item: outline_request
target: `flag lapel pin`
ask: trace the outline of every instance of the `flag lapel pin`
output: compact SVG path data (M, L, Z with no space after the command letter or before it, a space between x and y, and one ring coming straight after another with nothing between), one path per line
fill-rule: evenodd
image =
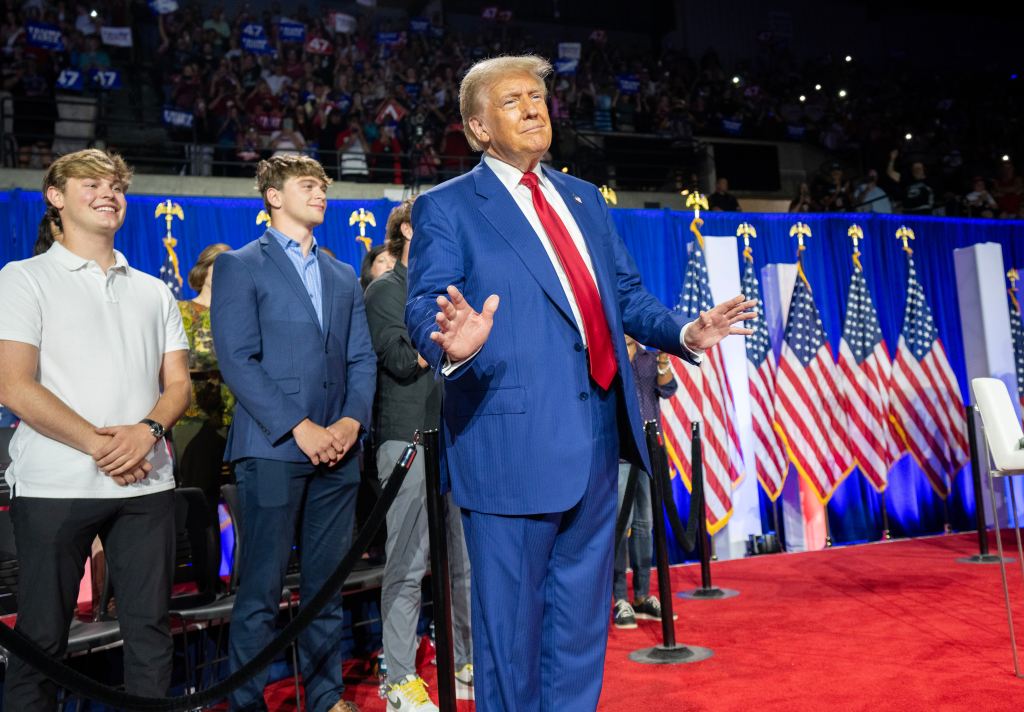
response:
M581 204L583 202L580 196L576 195L573 195L574 200L578 203Z

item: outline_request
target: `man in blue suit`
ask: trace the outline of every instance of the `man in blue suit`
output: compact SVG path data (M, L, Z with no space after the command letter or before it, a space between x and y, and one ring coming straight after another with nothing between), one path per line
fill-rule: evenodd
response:
M296 528L302 569L300 593L303 602L315 594L349 549L359 474L357 453L360 431L370 423L376 367L357 276L351 267L321 253L311 230L323 223L329 179L318 162L303 156L280 156L259 163L256 183L271 217L271 226L260 239L216 258L211 318L215 346L223 378L238 400L225 455L235 466L242 520L240 585L232 616L230 636L230 666L236 670L260 651L273 636L286 569ZM306 708L312 712L351 712L356 706L342 700L340 641L343 622L340 593L299 639L299 661L306 693ZM262 692L268 675L266 669L230 696L231 710L266 710Z
M594 710L599 699L607 634L619 454L650 471L623 332L654 348L693 360L728 334L751 333L736 324L749 318L751 303L734 297L686 326L642 287L635 266L614 228L602 196L593 185L538 165L551 143L544 82L552 67L540 57L493 58L473 65L460 86L460 106L467 138L485 157L475 169L420 196L414 207L406 321L416 349L446 378L442 422L444 464L455 502L461 507L472 572L471 580L476 704L479 711Z

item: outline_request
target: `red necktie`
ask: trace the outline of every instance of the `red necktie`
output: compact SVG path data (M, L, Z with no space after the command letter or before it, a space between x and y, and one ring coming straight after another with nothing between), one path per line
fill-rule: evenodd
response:
M533 204L541 223L550 240L568 280L583 321L582 327L587 341L590 375L595 382L604 389L608 389L617 371L617 364L608 324L604 314L597 286L565 225L545 198L540 188L538 176L531 171L524 174L520 182L531 190Z

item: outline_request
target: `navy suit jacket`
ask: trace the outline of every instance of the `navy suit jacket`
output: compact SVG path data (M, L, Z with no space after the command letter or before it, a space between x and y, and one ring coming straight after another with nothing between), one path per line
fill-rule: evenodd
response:
M238 400L224 458L230 462L249 457L292 462L309 461L290 434L293 427L306 418L325 427L346 415L369 427L376 377L376 357L371 344L359 282L352 267L320 252L318 257L323 289L323 328L300 277L277 240L268 233L237 250L219 255L214 264L214 283L211 318L214 344L222 376Z
M501 297L490 336L481 351L446 380L442 410L442 432L445 467L455 502L463 508L492 514L521 515L567 511L577 503L585 491L595 451L604 444L592 442L589 370L582 340L563 289L541 241L511 195L483 161L469 173L446 182L421 195L414 205L406 320L412 340L425 359L436 368L445 357L429 336L435 330L436 298L454 284L476 310L492 292ZM543 169L567 205L586 240L615 349L621 381L616 379L626 414L620 415L621 455L651 471L623 332L630 334L642 343L687 358L679 342L683 321L643 288L636 267L616 232L603 197L594 185L561 173Z

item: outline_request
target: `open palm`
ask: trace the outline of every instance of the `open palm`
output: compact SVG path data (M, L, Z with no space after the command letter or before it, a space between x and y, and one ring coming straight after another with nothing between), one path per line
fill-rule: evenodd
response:
M756 318L756 312L750 310L757 306L754 300L745 301L741 294L704 312L692 323L686 332L686 346L695 350L707 350L729 335L749 335L753 333L752 329L739 326L735 324Z
M435 317L439 330L431 334L431 339L439 345L452 362L464 361L481 349L488 339L493 323L494 314L499 305L500 297L492 293L485 301L480 312L474 310L455 286L448 286L448 297L440 296L436 300L440 310Z

